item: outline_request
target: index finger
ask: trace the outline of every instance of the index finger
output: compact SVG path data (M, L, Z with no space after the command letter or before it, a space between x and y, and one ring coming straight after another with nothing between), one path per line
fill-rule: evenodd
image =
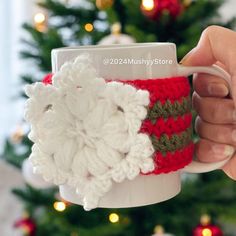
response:
M230 30L219 26L211 26L204 30L198 44L190 53L185 56L181 63L185 65L198 66L208 66L213 64L218 61L222 63L226 66L227 71L230 73L231 77L232 95L236 106L236 32Z

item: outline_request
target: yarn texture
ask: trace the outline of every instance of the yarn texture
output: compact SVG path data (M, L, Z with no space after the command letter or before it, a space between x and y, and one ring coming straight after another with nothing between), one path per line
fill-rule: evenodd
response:
M190 86L187 77L172 77L168 78L143 80L137 80L125 81L123 82L133 86L138 89L142 89L149 92L150 102L147 109L148 110L146 118L142 123L140 131L141 132L149 135L155 152L154 153L153 158L155 165L155 169L151 172L142 174L159 174L172 172L182 168L191 162L194 152L194 146L192 140L192 118L191 109Z
M147 108L150 103L149 91L138 89L131 85L115 81L107 82L102 78L97 77L96 72L92 66L88 55L78 56L74 62L67 62L61 67L60 71L53 75L51 85L48 80L44 83L39 82L26 86L25 91L29 98L26 103L25 118L31 125L29 137L34 143L30 157L36 173L40 173L46 180L58 185L66 184L75 189L82 198L85 210L89 210L97 207L101 197L111 190L113 182L121 182L127 179L131 180L141 173L151 173L155 168L153 157L154 149L148 134L139 132L143 121L147 115Z

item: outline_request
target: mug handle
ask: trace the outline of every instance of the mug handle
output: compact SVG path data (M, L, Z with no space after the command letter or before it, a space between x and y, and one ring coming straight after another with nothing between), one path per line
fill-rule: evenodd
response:
M178 65L177 70L177 75L180 76L188 76L194 73L205 73L221 77L227 82L230 96L232 95L231 88L231 76L223 69L216 65L208 66L196 66L198 67L192 66L188 66ZM214 170L219 169L225 165L231 157L231 156L226 159L222 161L211 163L204 163L197 160L193 160L189 165L184 168L183 167L183 171L190 173L200 173L209 172Z

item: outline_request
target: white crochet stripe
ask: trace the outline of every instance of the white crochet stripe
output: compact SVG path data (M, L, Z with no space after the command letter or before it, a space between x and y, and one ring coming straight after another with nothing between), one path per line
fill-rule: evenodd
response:
M62 67L53 77L52 85L46 85L39 83L26 86L25 92L29 98L26 103L25 118L31 125L31 130L29 137L34 143L30 157L36 172L41 174L45 179L58 185L66 184L74 188L83 199L84 209L89 210L97 207L101 197L111 190L113 181L119 183L127 179L132 180L142 172L147 173L154 169L152 155L154 151L152 144L148 136L139 132L142 121L147 115L146 107L149 103L149 91L138 90L129 85L113 81L106 83L104 79L97 77L95 69L91 65L88 55L78 56L74 62L67 62Z

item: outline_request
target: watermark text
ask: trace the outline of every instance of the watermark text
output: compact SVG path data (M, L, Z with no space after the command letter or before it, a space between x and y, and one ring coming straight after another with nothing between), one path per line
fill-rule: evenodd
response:
M161 59L157 58L149 59L140 58L142 59L126 58L104 58L103 60L103 64L106 65L145 65L149 66L156 65L172 65L173 63L173 61L169 59Z

